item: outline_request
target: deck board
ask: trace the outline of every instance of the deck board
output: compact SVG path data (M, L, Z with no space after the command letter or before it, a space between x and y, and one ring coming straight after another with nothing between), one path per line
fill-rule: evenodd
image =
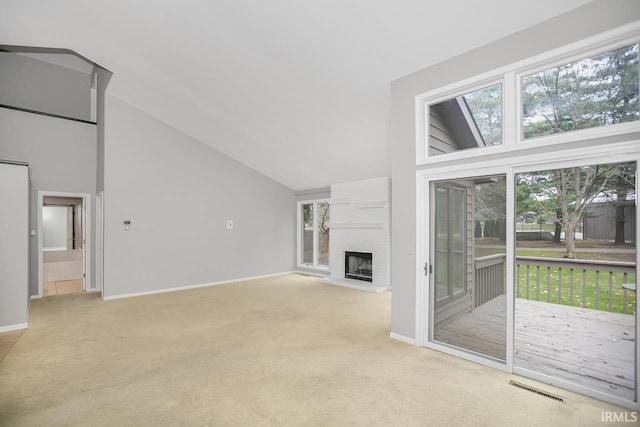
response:
M516 299L515 346L514 362L516 366L551 376L619 397L630 400L634 399L634 330L635 316L521 299ZM436 328L435 337L438 341L505 360L505 315L506 307L504 294L458 318Z

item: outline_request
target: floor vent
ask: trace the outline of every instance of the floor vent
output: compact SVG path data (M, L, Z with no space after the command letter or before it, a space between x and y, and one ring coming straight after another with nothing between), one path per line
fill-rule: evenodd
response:
M514 386L546 397L552 399L562 402L564 402L565 398L530 386L524 384L516 381L510 380L509 384Z

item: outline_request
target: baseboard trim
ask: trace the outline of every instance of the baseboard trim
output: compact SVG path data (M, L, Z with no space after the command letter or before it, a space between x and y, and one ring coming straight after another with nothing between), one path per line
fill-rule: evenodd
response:
M411 338L401 335L391 332L390 334L390 338L399 341L409 344L413 345L417 345L415 338Z
M314 272L300 269L295 271L294 272L294 273L303 275L315 277L324 278L328 277L327 274L323 274L318 272Z
M363 291L378 293L386 291L392 289L387 286L379 287L375 287L371 285L360 285L356 283L351 283L357 281L338 280L334 279L330 277L326 277L320 280L323 283L355 289Z
M43 296L39 294L35 294L37 295L31 295L30 298L32 300L36 299L40 299L44 297Z
M140 292L110 296L105 297L103 292L102 299L105 301L142 296L158 294L179 291L215 286L240 282L259 279L281 276L289 274L299 273L295 271L287 271L285 272L277 273L227 280L223 281L200 284L169 288Z
M22 324L18 324L1 327L0 328L0 333L7 332L24 329L28 328L28 323L24 323Z

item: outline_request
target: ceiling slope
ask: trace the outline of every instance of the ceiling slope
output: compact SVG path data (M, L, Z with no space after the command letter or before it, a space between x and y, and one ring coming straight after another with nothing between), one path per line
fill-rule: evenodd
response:
M71 49L114 72L108 92L294 190L324 187L333 183L389 175L389 82L585 4L590 0L502 0L480 1L458 0L441 1L425 0L328 0L322 1L276 0L267 2L258 0L174 1L137 2L109 0L98 3L79 0L42 1L26 0L0 0L0 42L7 44Z

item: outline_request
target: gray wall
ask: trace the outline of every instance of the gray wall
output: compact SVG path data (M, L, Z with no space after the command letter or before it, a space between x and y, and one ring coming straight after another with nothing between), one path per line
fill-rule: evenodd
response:
M391 87L391 147L392 181L392 276L393 293L392 304L392 333L411 338L415 338L415 316L416 268L415 245L416 240L415 127L415 96L422 93L495 69L616 27L640 19L640 8L637 0L599 0L506 38L392 82Z
M31 169L31 230L37 230L38 198L38 191L81 193L95 194L96 186L96 125L89 124L54 118L35 114L0 108L0 159L28 162ZM38 290L37 277L38 246L37 235L31 238L30 259L30 287L31 295L36 295ZM92 196L91 240L95 243L95 212L94 199ZM95 271L93 259L91 259L91 272Z
M8 105L48 113L90 121L91 89L89 85L90 75L86 73L55 65L19 54L8 52L0 52L0 104Z
M100 67L96 67L94 68L97 73L97 104L96 108L97 130L97 167L96 171L97 175L96 180L96 192L98 193L104 190L104 153L105 125L104 121L105 115L105 104L106 90L113 74L111 72Z
M29 304L28 285L28 200L28 168L23 166L0 163L0 219L0 270L0 329L11 330L25 325L28 321L28 308Z
M104 297L109 297L291 271L295 265L295 210L295 193L289 189L114 97L107 95L105 109L105 185ZM226 230L226 220L234 220L234 230ZM124 231L124 220L131 220L131 230Z

